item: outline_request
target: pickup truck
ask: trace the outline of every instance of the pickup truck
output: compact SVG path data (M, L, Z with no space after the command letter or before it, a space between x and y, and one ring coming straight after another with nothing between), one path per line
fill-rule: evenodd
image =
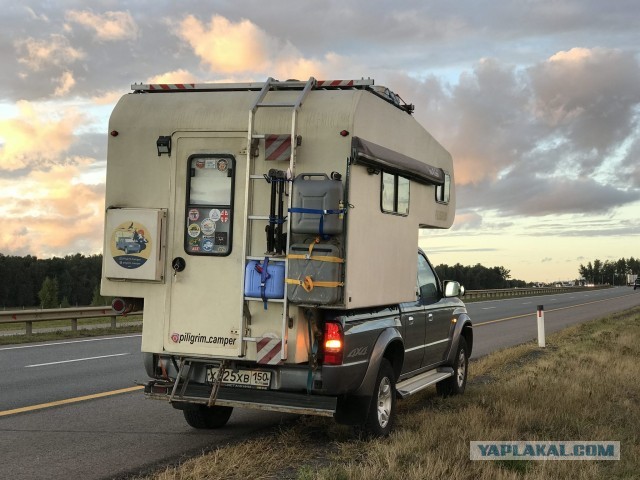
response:
M465 289L456 281L441 282L424 252L419 249L415 301L372 308L350 310L308 309L309 324L314 326L312 336L316 340L310 348L309 361L301 364L260 365L240 359L234 361L191 358L178 365L174 357L145 353L145 367L152 380L145 385L145 392L149 397L169 400L174 407L182 410L188 424L196 428L217 428L226 424L235 406L280 411L293 411L286 407L296 406L296 412L334 417L339 423L362 426L372 436L387 436L393 429L397 399L407 397L435 384L438 393L445 396L464 393L469 361L473 346L472 324L461 298Z

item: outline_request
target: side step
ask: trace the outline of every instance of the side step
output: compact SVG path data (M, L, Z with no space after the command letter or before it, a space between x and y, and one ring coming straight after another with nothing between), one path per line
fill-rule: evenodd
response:
M406 398L440 381L453 376L454 372L453 367L443 367L436 370L428 371L414 377L412 377L397 384L396 387L397 396L402 399Z

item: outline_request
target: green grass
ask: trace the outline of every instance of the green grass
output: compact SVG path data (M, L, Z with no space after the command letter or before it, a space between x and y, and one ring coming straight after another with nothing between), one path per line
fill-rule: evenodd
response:
M598 479L637 479L640 454L640 307L629 311L570 328L548 337L545 350L529 343L497 352L472 363L467 391L463 396L444 399L437 396L433 387L398 404L397 430L387 439L366 440L352 429L334 424L332 420L318 417L302 417L277 431L232 445L219 447L204 455L165 469L148 478L156 480L219 479L371 479L412 480L435 479L489 480ZM473 440L546 440L621 441L621 461L469 461L469 443Z

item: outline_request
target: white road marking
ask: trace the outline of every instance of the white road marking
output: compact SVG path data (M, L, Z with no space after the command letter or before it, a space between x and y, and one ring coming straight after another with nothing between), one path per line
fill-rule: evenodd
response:
M485 310L494 309L498 307L484 307L481 309Z
M96 341L115 340L123 338L141 337L141 334L135 334L133 335L124 335L112 337L92 338L88 339L76 340L72 340L64 342L42 343L38 344L26 345L22 345L7 347L0 348L0 351L20 349L41 347L79 343Z
M53 362L38 364L28 365L24 368L29 368L36 367L52 365L67 363L98 359L121 356L128 355L130 353L119 353L121 354L116 354L85 358L68 360Z

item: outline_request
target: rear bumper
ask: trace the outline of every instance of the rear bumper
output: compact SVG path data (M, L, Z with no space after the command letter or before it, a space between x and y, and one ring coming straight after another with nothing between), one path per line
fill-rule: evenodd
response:
M282 391L221 387L218 392L214 405L257 409L290 413L333 417L336 410L337 396L309 395L304 393L282 392ZM208 385L190 383L182 393L172 402L175 407L180 409L187 408L191 404L208 404L212 387ZM170 382L152 380L145 385L144 391L146 396L150 398L165 400L170 400L174 384Z

